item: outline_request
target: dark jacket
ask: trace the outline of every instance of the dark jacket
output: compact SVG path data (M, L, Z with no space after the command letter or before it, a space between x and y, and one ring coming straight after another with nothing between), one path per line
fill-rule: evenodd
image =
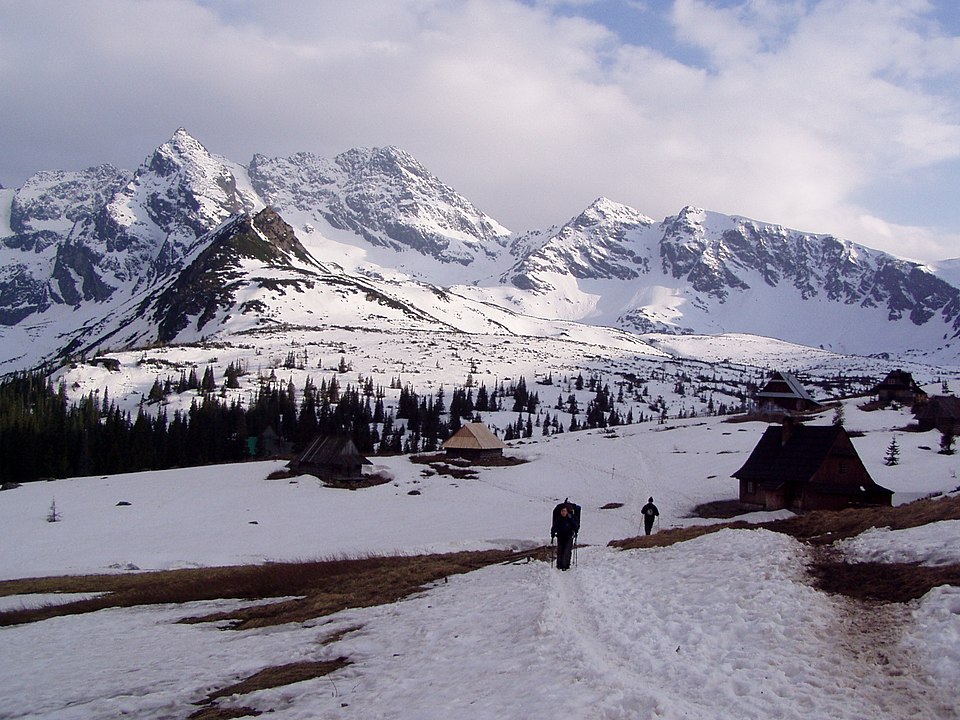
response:
M551 530L551 537L569 538L576 534L578 529L576 519L568 514L567 518L559 515L555 518Z

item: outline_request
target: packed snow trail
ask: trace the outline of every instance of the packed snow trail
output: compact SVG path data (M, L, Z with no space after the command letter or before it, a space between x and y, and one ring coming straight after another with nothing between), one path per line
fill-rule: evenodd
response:
M804 720L811 718L899 720L957 718L960 708L950 689L938 689L910 659L910 654L895 637L887 647L888 666L877 662L876 653L851 653L849 636L837 629L849 620L849 604L814 590L804 578L807 548L787 537L767 531L726 531L668 548L621 552L603 547L581 548L579 565L564 573L543 562L496 566L448 579L417 598L393 605L338 614L334 622L363 626L328 650L349 656L354 664L324 680L257 694L256 708L275 712L277 718L371 718L403 720L443 718L567 718L599 720L726 720L730 718ZM339 689L335 697L328 693L331 681Z
M447 720L452 717L476 720L567 718L574 720L745 720L829 718L833 720L950 720L960 716L952 682L935 685L917 650L917 629L910 644L888 636L882 663L871 640L881 636L850 624L857 612L872 612L815 591L805 578L806 548L791 538L764 530L727 530L666 548L620 551L605 547L580 548L578 565L566 573L538 561L498 565L449 578L402 602L347 611L306 623L245 631L222 631L211 625L179 625L176 620L232 601L151 608L122 608L2 629L10 676L0 688L0 719L111 719L122 712L143 720L189 716L193 703L266 667L347 656L352 664L328 676L222 700L223 705L252 707L279 720ZM960 605L960 594L945 594L944 610ZM13 658L27 659L32 672L17 672ZM101 636L111 638L109 654L99 651Z

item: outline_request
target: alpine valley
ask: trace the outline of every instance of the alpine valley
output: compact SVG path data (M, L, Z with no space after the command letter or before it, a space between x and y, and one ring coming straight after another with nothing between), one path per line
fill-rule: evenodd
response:
M895 367L909 368L927 383L960 369L960 290L934 269L840 239L690 207L660 221L602 197L573 218L549 229L512 233L437 178L407 153L397 148L352 149L330 159L303 152L283 159L256 155L246 166L211 153L182 128L132 172L105 165L80 171L41 171L17 189L0 189L0 374L107 354L125 368L178 348L205 348L207 363L241 348L267 366L294 350L311 367L328 367L341 357L385 378L415 372L434 382L464 382L467 373L532 377L597 371L629 374L645 363L691 363L728 368L728 377L775 366L824 377L844 374L875 377ZM161 366L153 364L118 392L141 397Z

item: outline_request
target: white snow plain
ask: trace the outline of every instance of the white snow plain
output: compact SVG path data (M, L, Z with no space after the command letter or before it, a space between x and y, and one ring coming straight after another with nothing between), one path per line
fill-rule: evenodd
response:
M266 480L282 463L264 462L34 483L0 494L0 523L7 541L0 546L0 578L180 568L381 553L535 546L549 542L550 509L566 496L584 506L577 564L566 574L538 561L499 565L450 578L400 602L272 628L236 631L214 624L177 624L177 619L246 604L237 600L107 610L0 629L0 718L187 718L207 694L273 665L346 656L352 664L325 677L220 700L222 707L251 707L274 718L412 719L486 718L659 719L957 718L960 713L960 588L945 585L908 604L863 604L815 591L805 574L809 548L786 536L764 530L726 530L668 548L624 551L607 548L607 541L638 534L639 507L654 495L664 527L705 522L683 516L699 502L736 497L736 481L729 476L742 464L764 429L761 423L724 423L720 417L558 435L515 444L506 452L530 461L513 467L482 468L474 481L430 474L404 457L374 460L393 482L357 491L324 488L315 479ZM904 411L861 413L852 402L845 410L847 428L865 431L853 441L876 481L895 491L894 503L957 488L957 457L936 454L937 437L899 433L900 464L887 467L882 460L893 429L906 424ZM853 558L960 562L955 522L902 531L873 530L841 546ZM6 600L4 607L50 600L23 596ZM52 501L63 519L45 522Z

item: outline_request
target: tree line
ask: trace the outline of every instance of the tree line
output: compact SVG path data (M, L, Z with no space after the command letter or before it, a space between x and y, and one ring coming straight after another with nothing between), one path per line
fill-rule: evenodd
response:
M561 393L552 408L542 403L536 390L528 388L525 378L503 380L490 389L485 384L453 388L449 402L442 385L434 394L420 394L397 378L391 381L396 400L386 407L384 389L365 377L344 386L340 379L350 366L317 384L308 376L302 388L278 379L274 371L257 378L256 389L239 399L240 377L249 373L241 363L231 363L217 379L211 364L199 373L196 367L162 379L158 376L135 412L121 409L103 390L69 401L65 386L55 387L41 371L16 374L0 381L0 481L7 482L194 466L297 453L319 434L348 435L363 455L433 452L465 422L481 421L484 413L514 412L517 418L503 427L503 440L630 424L666 416L666 406L662 398L651 399L639 378L625 378L614 391L597 376L565 379L567 394ZM625 401L639 400L648 404L651 415L620 410ZM184 397L191 396L189 408L167 411L170 396ZM537 382L542 386L554 386L552 376Z

